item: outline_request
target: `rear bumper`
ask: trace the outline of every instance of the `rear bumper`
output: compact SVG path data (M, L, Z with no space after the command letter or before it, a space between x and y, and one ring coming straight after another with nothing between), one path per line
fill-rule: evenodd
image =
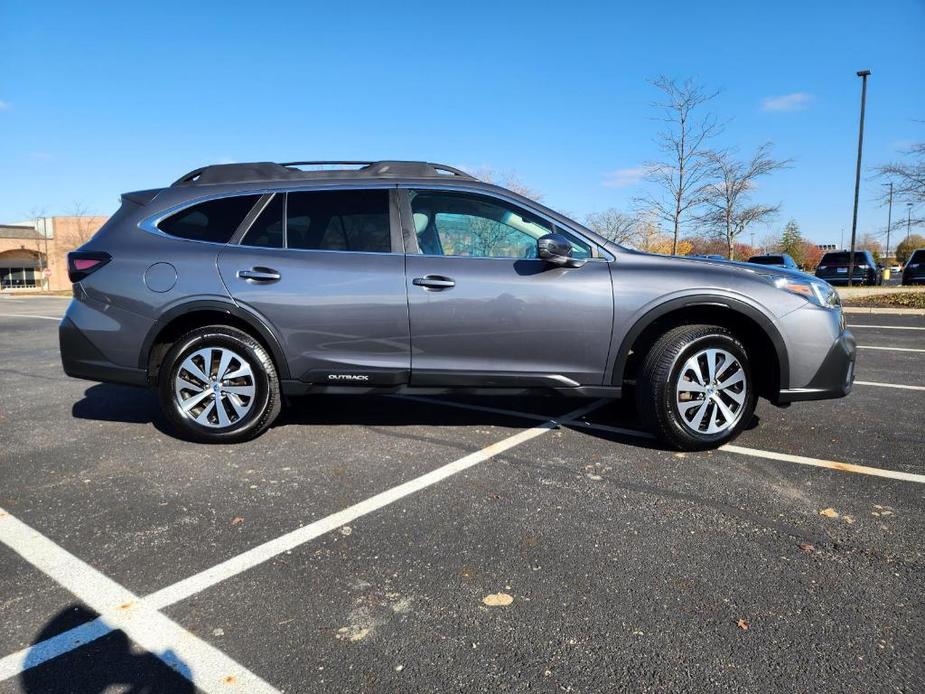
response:
M101 382L107 382L141 386L147 385L147 378L144 370L117 365L108 360L87 338L68 317L64 317L59 326L59 341L62 364L66 374L71 377Z
M792 402L842 398L850 393L854 380L854 368L856 356L856 340L850 331L844 330L834 342L813 378L806 387L781 390L775 404L787 404Z

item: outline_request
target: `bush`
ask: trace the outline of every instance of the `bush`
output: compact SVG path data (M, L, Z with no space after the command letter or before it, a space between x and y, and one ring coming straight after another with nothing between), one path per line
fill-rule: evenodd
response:
M912 234L899 243L896 247L895 252L896 260L899 264L904 265L915 250L921 248L925 248L925 238L916 234Z

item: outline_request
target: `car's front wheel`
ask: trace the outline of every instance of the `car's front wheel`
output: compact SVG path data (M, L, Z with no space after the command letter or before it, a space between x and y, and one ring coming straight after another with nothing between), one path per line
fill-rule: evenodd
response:
M750 423L754 411L756 396L748 355L743 344L726 328L710 325L683 325L666 332L653 346L645 358L637 382L637 407L644 422L665 444L683 450L701 450L718 446L734 438Z
M258 341L244 331L228 326L210 326L191 331L177 340L167 353L159 371L159 397L164 412L177 429L188 439L210 443L235 443L253 438L264 432L276 418L281 408L280 388L276 370L268 353Z

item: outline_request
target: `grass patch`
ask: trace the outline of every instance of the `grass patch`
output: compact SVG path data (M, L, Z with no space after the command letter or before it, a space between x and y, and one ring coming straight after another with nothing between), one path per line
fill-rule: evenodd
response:
M853 307L884 308L902 308L925 309L925 292L898 292L894 293L856 297L846 299L842 302L844 306Z

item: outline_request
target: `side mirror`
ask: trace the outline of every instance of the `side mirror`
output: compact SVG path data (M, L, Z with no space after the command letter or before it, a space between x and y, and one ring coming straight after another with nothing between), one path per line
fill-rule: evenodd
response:
M572 257L573 247L570 241L565 237L559 234L551 233L537 239L537 257L551 264L562 267L580 267L586 262L582 259L577 259Z

